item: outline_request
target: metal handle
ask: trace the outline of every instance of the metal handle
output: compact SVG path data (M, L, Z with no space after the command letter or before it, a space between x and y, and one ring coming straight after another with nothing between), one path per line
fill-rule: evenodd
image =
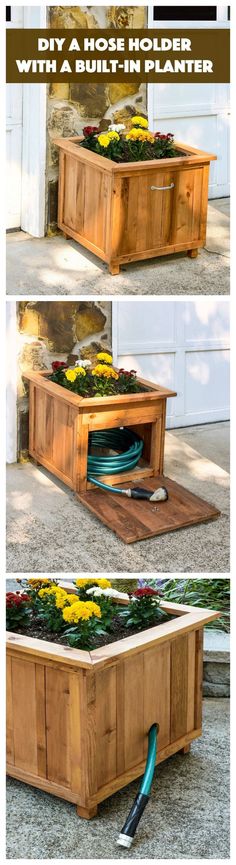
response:
M174 188L175 184L173 183L172 183L168 186L161 186L163 187L152 186L150 187L151 191L160 190L160 191L165 190L171 189Z

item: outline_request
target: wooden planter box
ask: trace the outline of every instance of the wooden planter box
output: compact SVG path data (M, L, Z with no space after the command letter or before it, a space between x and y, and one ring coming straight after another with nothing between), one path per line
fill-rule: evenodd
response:
M202 711L203 625L221 615L217 612L162 602L163 608L174 614L177 618L139 634L90 652L83 651L11 633L7 640L7 772L11 776L76 804L79 816L91 819L96 813L98 804L143 773L146 759L148 730L155 721L160 724L157 764L179 751L186 753L192 740L200 736L202 731Z
M29 452L33 458L75 491L82 502L126 543L217 517L219 511L163 475L166 407L167 398L176 396L175 392L161 386L139 379L147 390L142 393L92 398L84 398L48 380L49 372L28 372L24 376L29 382ZM138 466L133 470L114 475L99 478L112 487L118 484L125 486L145 482L148 477L148 488L153 490L159 485L165 484L169 493L169 501L160 503L155 512L148 502L119 497L96 488L87 479L88 436L90 431L120 427L124 425L137 432L144 440L143 454Z
M107 263L111 274L118 274L121 264L187 250L191 257L195 257L199 248L205 245L208 197L209 162L217 157L175 141L175 146L179 153L178 157L150 161L118 164L106 158L78 146L79 137L55 140L60 152L58 226L63 232L90 250Z

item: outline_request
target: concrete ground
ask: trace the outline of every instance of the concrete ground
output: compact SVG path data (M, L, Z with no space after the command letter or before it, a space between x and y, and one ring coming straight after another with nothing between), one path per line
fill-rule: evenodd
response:
M14 859L108 859L163 859L228 859L230 855L229 846L229 701L225 699L205 699L204 704L203 737L193 743L189 756L176 755L163 763L156 770L152 794L140 824L133 847L130 851L116 846L116 840L135 797L139 785L137 780L111 797L99 806L98 816L88 823L77 816L75 806L12 779L7 780L7 858Z
M201 250L198 258L192 260L184 253L137 262L122 266L120 274L116 276L110 275L106 264L71 239L66 240L62 235L35 239L21 231L7 234L7 294L12 295L118 295L122 294L143 295L214 294L226 294L230 292L229 274L229 198L211 200L209 204L206 248Z
M221 512L220 518L214 521L142 541L127 546L119 539L82 505L68 488L42 468L31 463L12 465L8 467L8 523L7 568L8 573L26 572L70 573L83 572L96 573L129 572L134 574L149 572L213 572L226 573L229 569L229 423L212 424L166 432L166 447L165 474L218 507Z

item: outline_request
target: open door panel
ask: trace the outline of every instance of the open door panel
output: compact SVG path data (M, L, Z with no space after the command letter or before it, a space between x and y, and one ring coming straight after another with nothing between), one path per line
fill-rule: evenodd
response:
M126 543L130 543L214 519L220 516L220 511L214 506L208 503L167 477L158 475L138 482L138 486L154 491L159 486L165 486L168 491L168 500L164 502L150 502L146 500L137 500L104 491L95 487L77 496L80 501L99 519L109 528L118 535L120 539ZM121 487L126 488L137 486L137 482L120 484Z

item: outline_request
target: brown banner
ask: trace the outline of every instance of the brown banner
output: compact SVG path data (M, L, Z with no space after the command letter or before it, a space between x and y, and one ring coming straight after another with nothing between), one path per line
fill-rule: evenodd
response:
M59 82L118 82L175 83L180 82L199 83L228 83L230 79L230 33L228 29L190 29L182 31L178 30L98 30L69 29L65 31L58 29L10 29L6 31L7 48L6 79L8 83Z

